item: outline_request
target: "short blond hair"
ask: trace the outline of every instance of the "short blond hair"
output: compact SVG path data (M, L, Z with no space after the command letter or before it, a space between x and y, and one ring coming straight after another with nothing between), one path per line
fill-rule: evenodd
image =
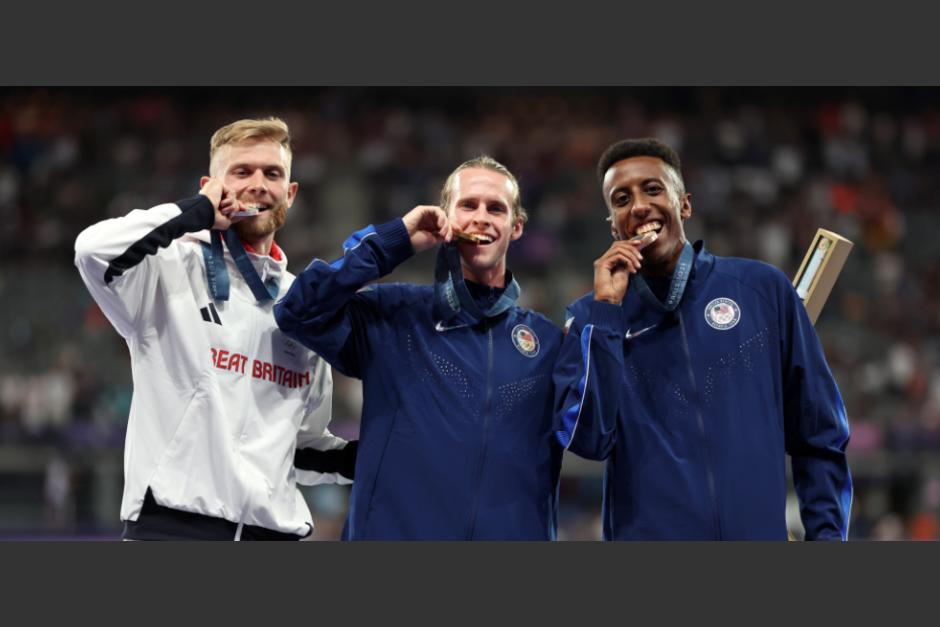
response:
M503 165L487 155L482 155L463 163L453 170L446 180L441 191L440 207L446 212L452 199L453 189L459 172L468 169L487 169L503 175L511 182L513 188L512 201L512 207L513 223L520 220L524 225L528 219L528 214L521 204L520 186L515 176Z
M290 169L292 154L290 143L290 134L287 124L281 119L277 117L269 117L262 119L242 119L219 128L212 136L210 142L210 171L214 159L219 151L223 146L261 141L269 141L279 144L285 151L288 171Z

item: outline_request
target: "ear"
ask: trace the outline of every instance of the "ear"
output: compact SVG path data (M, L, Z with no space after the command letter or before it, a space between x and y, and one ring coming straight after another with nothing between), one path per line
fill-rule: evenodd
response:
M517 220L513 226L513 227L510 239L512 242L518 239L522 236L524 229L524 224L522 220Z
M201 190L211 178L208 176L201 176L199 186Z
M620 235L617 230L615 221L613 213L611 212L606 219L610 227L611 236L613 240L618 241L621 239Z
M683 221L689 218L692 214L691 193L686 193L683 198L680 205L680 217Z
M287 208L291 207L295 199L299 186L298 182L291 182L288 189L287 204Z

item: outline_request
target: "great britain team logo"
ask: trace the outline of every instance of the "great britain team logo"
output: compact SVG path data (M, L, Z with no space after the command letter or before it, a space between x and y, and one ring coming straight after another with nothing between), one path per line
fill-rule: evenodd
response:
M540 347L538 338L532 330L527 326L523 324L519 324L514 327L511 332L511 337L514 345L519 352L526 357L533 358L538 354Z
M740 308L736 302L728 298L717 298L708 303L704 311L706 322L713 328L719 330L728 330L737 325L741 317L741 312Z

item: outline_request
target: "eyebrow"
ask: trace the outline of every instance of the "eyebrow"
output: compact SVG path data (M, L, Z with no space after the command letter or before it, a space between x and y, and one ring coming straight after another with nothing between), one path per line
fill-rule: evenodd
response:
M642 186L652 182L658 183L664 186L666 185L665 181L657 177L649 177L643 180L638 184ZM616 187L611 190L609 196L613 196L617 192L623 190L629 190L630 185L621 185Z
M230 171L240 168L259 168L265 170L269 170L274 169L281 173L286 172L283 166L276 164L261 164L249 162L237 162L230 165L228 169Z

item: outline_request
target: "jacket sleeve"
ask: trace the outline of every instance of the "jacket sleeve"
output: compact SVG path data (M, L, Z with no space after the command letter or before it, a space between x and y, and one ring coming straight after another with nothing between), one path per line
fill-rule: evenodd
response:
M313 384L308 397L305 415L298 430L294 462L296 479L301 485L314 485L330 483L341 484L352 483L355 446L347 451L348 445L346 440L332 434L328 428L332 415L332 376L330 368L323 359L318 356L313 372ZM351 463L343 464L336 460L344 461L352 453Z
M298 483L305 485L315 485L329 483L347 485L353 482L355 474L355 467L357 456L358 440L347 442L326 432L333 438L334 448L319 449L312 446L296 450L294 462Z
M850 434L843 400L827 363L818 338L801 302L790 284L782 285L782 318L784 413L786 451L791 456L794 486L798 498L807 540L847 540L852 498L852 481L845 453Z
M140 327L139 321L147 312L154 296L159 278L153 260L177 238L186 233L200 231L211 227L214 221L214 210L208 198L200 194L192 198L157 206L147 210L135 210L123 217L106 220L92 225L80 233L75 243L75 263L82 278L100 308L123 337L128 338Z
M376 227L370 226L353 234L344 244L344 256L330 264L317 258L298 275L285 295L274 307L275 320L283 332L319 354L344 375L361 378L362 367L371 354L367 330L381 315L378 290L363 287L367 283L386 275L414 253L406 228L400 218Z
M623 339L621 306L591 300L587 308L581 307L580 311L588 311L587 315L578 316L573 313L580 308L571 306L566 313L566 332L554 371L555 398L554 413L556 437L563 447L587 459L605 460L613 450L617 435L617 426L621 411L623 359Z

